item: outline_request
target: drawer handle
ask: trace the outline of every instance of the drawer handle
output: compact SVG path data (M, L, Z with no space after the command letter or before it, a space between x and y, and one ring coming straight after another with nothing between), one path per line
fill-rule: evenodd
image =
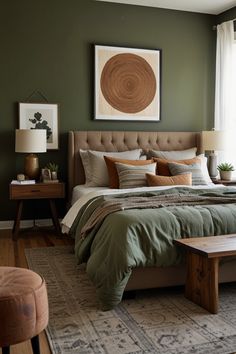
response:
M40 192L40 190L38 189L34 189L36 190L31 190L31 192Z

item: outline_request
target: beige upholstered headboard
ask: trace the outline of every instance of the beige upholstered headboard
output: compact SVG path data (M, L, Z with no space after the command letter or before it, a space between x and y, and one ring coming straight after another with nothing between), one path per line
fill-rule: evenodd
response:
M150 149L161 150L181 150L196 147L198 148L198 153L202 153L201 135L200 133L192 132L140 132L128 131L124 132L120 131L69 131L68 154L68 176L69 198L70 198L74 185L83 184L85 181L84 171L79 152L79 149L88 149L102 151L117 151L117 152L140 148L146 150Z

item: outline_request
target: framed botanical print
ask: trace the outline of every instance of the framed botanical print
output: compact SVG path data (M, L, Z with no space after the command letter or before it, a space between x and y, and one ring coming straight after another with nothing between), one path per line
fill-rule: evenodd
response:
M19 129L46 129L47 139L47 150L51 149L56 150L59 148L59 142L58 119L58 104L40 103L19 103Z
M160 50L143 49L119 47L95 45L95 120L112 120L135 121L160 121L160 110L161 82L160 77L161 55Z

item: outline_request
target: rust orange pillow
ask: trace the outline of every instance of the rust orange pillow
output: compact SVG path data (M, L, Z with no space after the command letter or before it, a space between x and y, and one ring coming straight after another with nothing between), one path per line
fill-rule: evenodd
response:
M109 187L114 189L115 188L119 188L119 178L115 163L119 163L126 164L134 166L140 166L147 165L153 163L153 160L129 160L116 158L105 156L104 157L107 167L109 179Z
M152 186L161 186L180 185L192 185L192 173L188 173L180 175L172 176L163 176L148 174L147 172L146 177L147 181L147 185L151 187Z
M172 162L177 163L189 165L198 163L201 164L201 160L198 158L197 157L195 158L183 160L170 160L158 158L153 157L154 162L157 162L156 174L158 175L167 176L171 176L170 169L169 171L168 163Z

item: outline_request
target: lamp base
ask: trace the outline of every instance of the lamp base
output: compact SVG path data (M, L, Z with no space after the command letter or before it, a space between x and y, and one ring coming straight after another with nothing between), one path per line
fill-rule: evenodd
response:
M218 174L217 165L217 158L216 154L212 153L208 156L208 158L207 165L209 174L211 178L216 178Z
M39 161L37 155L33 154L30 154L25 157L24 170L25 175L30 179L38 179L40 174L39 163Z

